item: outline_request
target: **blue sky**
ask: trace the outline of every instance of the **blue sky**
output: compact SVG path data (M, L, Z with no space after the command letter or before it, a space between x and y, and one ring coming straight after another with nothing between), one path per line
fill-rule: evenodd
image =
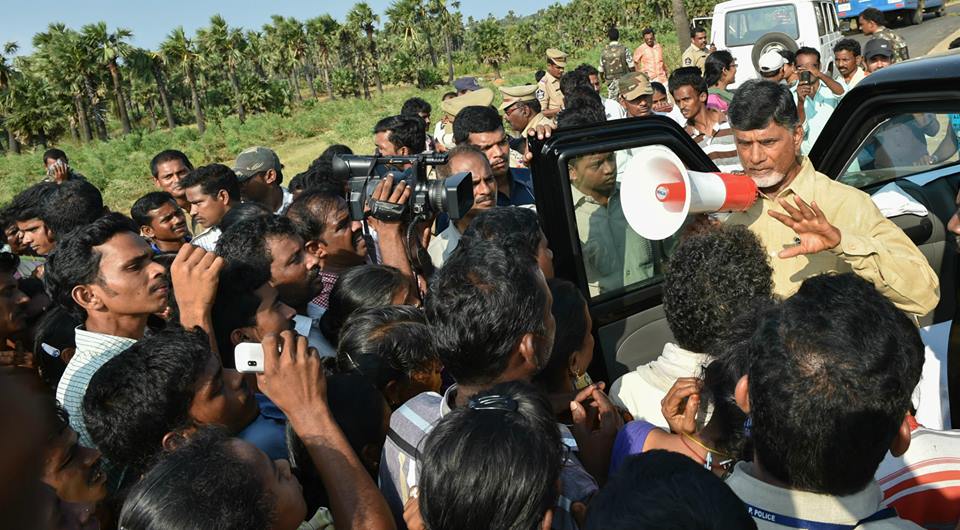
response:
M111 29L119 26L131 29L135 37L132 42L137 46L153 48L175 27L182 24L190 35L196 28L207 24L211 15L219 12L231 25L258 29L274 14L306 19L326 12L341 20L354 3L352 0L235 0L231 1L187 0L59 0L43 2L0 0L8 5L3 8L4 16L0 18L0 43L16 40L24 51L29 52L33 35L44 30L50 22L58 21L76 29L87 23L104 20ZM502 17L511 9L519 15L527 15L554 2L550 0L529 0L522 2L503 0L462 0L460 10L465 15L483 19L489 12ZM367 0L373 9L381 15L392 0Z

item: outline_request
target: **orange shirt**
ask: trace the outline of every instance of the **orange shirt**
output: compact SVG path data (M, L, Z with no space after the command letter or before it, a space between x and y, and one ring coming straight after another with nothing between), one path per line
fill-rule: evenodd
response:
M638 71L645 73L648 77L650 81L657 81L666 85L668 75L663 58L663 51L662 46L656 42L652 48L644 42L635 49L633 57L634 64L637 65Z

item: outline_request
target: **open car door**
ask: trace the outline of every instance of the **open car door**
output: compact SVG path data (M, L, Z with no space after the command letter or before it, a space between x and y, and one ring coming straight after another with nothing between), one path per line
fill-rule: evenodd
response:
M634 232L623 218L616 195L604 206L578 191L571 183L571 178L612 179L615 175L618 182L642 176L625 174L624 164L649 146L662 146L673 152L690 170L717 171L716 166L675 122L663 116L619 120L554 132L552 137L542 145L531 145L534 156L532 167L538 215L554 255L555 275L579 286L589 303L596 341L594 360L589 370L594 379L611 383L618 377L659 356L665 343L673 340L661 306L662 265L675 240L647 241Z
M872 195L882 212L902 229L921 250L940 279L940 301L935 311L920 320L921 332L927 351L920 391L918 419L930 428L946 428L960 424L960 342L951 328L957 309L958 250L956 236L946 228L957 210L956 200L960 181L960 55L955 53L897 64L870 75L843 98L810 153L810 158L820 172Z

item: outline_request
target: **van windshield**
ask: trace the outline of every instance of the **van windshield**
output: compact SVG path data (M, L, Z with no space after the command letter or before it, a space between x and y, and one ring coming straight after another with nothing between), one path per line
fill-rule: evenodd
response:
M786 4L738 10L727 13L725 21L725 43L727 47L752 45L765 34L772 32L778 32L783 33L794 39L799 39L796 9L794 5Z

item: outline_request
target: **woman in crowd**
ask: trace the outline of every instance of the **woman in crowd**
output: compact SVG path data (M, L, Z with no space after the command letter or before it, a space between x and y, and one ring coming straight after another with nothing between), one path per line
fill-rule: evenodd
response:
M707 103L708 107L717 109L725 112L733 98L733 93L726 88L736 82L737 65L735 59L728 50L719 50L712 53L707 57L704 68L704 76L709 92Z

